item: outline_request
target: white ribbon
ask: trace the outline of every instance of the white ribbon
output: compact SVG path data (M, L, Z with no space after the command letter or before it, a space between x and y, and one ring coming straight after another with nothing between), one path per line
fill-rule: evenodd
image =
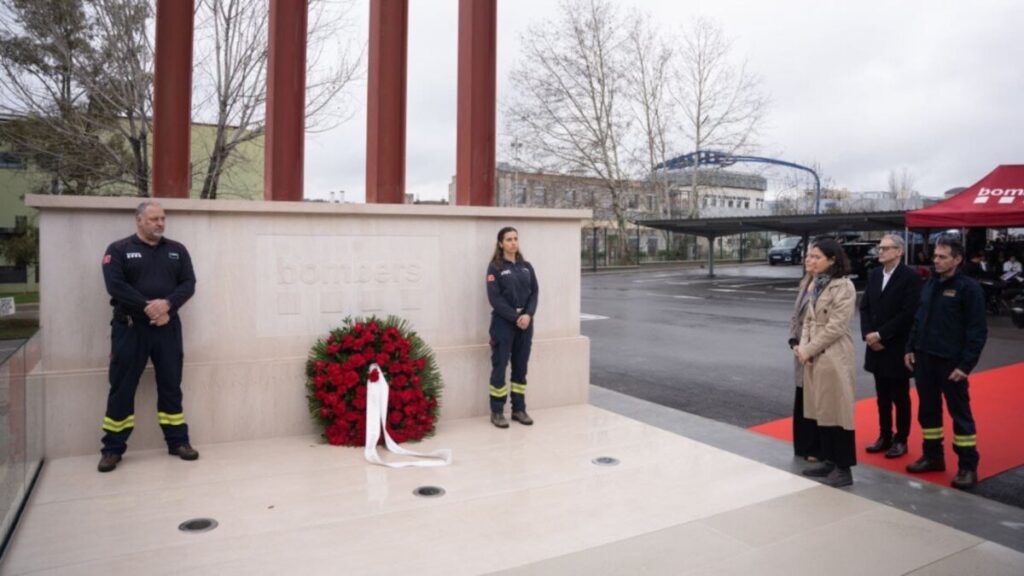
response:
M366 411L365 446L364 453L366 460L372 463L394 468L415 467L434 467L450 465L452 458L452 453L450 449L441 449L425 453L421 453L405 449L392 439L386 428L388 405L389 388L382 369L376 364L371 364L368 374L376 370L378 374L378 380L374 382L367 379L367 407ZM377 451L377 446L382 429L386 447L391 452L402 455L434 459L426 460L395 462L387 462L382 460Z

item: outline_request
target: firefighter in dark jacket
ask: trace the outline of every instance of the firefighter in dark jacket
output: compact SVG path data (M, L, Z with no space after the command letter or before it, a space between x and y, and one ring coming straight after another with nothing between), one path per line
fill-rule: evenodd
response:
M110 387L103 425L102 451L98 469L101 473L115 470L127 448L127 441L134 427L134 399L139 380L149 360L153 361L158 397L158 418L170 454L185 460L196 460L200 454L191 447L182 406L181 382L183 363L182 329L178 311L193 295L196 281L190 257L184 245L164 237L165 215L163 208L153 200L140 203L136 211L137 233L113 243L107 248L102 264L105 283L113 308L109 378Z
M525 397L527 382L527 370L533 335L533 319L537 306L539 289L534 269L523 257L518 248L518 234L516 228L506 227L499 231L493 256L487 270L486 282L488 299L492 309L492 314L489 332L492 357L492 369L489 387L491 415L491 423L500 428L506 428L510 425L504 414L504 405L511 389L512 419L525 425L532 425L533 421L526 411ZM511 357L511 387L505 380L506 370Z
M879 415L879 438L865 450L870 453L884 452L886 458L896 458L906 455L912 415L909 383L911 374L903 362L907 340L918 304L922 282L917 273L901 262L906 244L902 237L892 234L883 236L878 245L880 266L871 270L860 305L861 333L867 346L864 369L874 375ZM896 416L894 435L893 420L894 407Z
M986 315L983 291L977 282L960 272L959 267L963 259L963 247L958 239L943 237L938 240L933 256L935 272L922 289L919 305L907 344L905 363L914 373L920 402L918 419L922 429L924 456L906 467L909 472L916 473L944 470L942 397L944 397L953 422L953 448L959 459L958 472L951 485L959 489L970 489L976 485L979 454L976 445L976 429L970 406L968 387L968 375L978 362L987 338Z

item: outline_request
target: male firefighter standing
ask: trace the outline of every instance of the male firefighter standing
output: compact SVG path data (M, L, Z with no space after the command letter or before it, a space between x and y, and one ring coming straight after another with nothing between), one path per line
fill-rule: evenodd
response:
M935 272L923 288L913 327L908 340L905 361L908 368L914 371L920 406L918 419L922 429L924 456L906 467L909 472L916 473L944 470L942 397L944 396L952 419L954 432L953 447L959 459L958 472L951 485L959 489L971 489L976 485L979 454L976 445L976 429L970 406L968 390L968 375L978 362L987 338L986 313L983 291L976 281L958 271L963 258L963 247L958 239L943 237L938 240L933 257Z
M137 234L114 242L107 248L102 265L106 287L113 307L109 377L110 388L103 425L102 452L98 468L99 472L109 472L115 469L127 448L127 441L134 427L134 399L139 380L149 360L153 360L158 394L158 418L170 454L186 460L196 460L200 454L190 446L182 403L181 381L183 362L182 329L178 311L193 295L196 281L190 257L184 245L164 237L165 212L158 202L147 201L140 204L136 211Z

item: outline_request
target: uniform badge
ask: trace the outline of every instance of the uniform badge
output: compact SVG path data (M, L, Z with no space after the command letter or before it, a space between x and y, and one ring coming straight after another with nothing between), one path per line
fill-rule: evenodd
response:
M494 282L495 280L495 276L492 274L488 274L487 277L487 282Z
M956 289L947 289L943 291L943 296L948 297L955 297L957 293Z
M169 254L169 258L173 260L178 260L179 258L179 254L176 252L170 252Z
M110 254L106 254L103 259L103 261L102 261L104 265L108 264L112 261L112 257Z

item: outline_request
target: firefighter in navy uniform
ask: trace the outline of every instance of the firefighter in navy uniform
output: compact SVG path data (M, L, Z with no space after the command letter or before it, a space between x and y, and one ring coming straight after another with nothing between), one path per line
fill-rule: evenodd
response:
M953 448L958 457L958 472L951 485L959 489L970 489L976 485L979 454L976 445L976 429L970 406L968 387L968 375L977 364L987 338L986 313L983 291L977 282L957 270L963 259L963 247L957 239L939 238L933 254L935 273L923 287L913 327L908 340L905 361L908 368L914 371L919 398L919 417L923 439L923 457L906 467L909 472L918 473L944 470L942 397L944 397L953 422Z
M183 362L182 330L178 312L193 294L196 281L190 257L183 244L164 238L165 212L157 202L145 201L136 210L137 233L111 244L103 257L103 274L113 311L109 376L110 387L103 425L102 452L98 470L105 473L114 470L127 448L127 441L134 427L134 399L139 380L149 360L153 361L158 397L158 418L170 454L186 460L196 460L200 454L190 446L182 405L181 383Z
M533 330L533 318L537 307L539 288L533 267L524 260L518 248L518 234L515 228L505 227L499 231L493 257L488 267L486 280L488 300L493 308L489 332L492 355L492 369L489 388L491 415L491 423L500 428L506 428L510 425L504 414L504 405L511 389L505 380L506 368L511 357L511 388L512 419L525 425L532 425L534 420L526 413L525 397L527 382L527 367L531 349Z

